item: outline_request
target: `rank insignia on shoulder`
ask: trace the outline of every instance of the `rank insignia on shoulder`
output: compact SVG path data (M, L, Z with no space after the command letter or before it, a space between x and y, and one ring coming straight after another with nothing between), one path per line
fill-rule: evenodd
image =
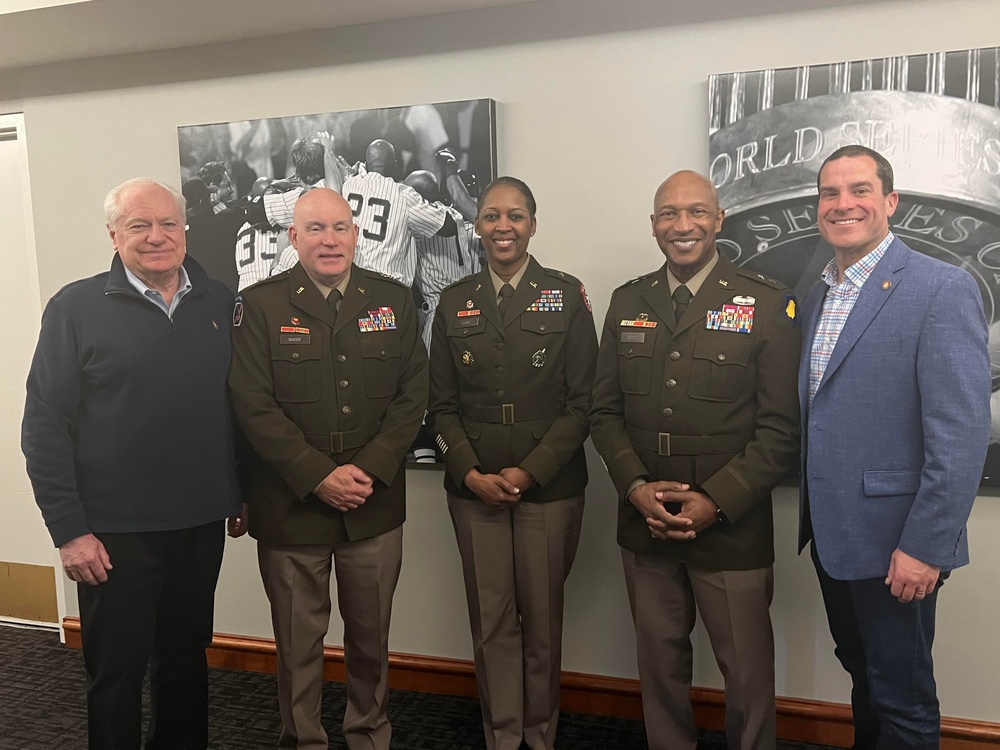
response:
M241 297L237 297L234 306L232 323L234 327L239 327L241 324L244 311L243 301Z
M750 305L741 305L725 304L721 310L711 310L706 313L706 329L742 333L750 333L753 327L754 307Z
M799 323L797 304L794 295L785 293L785 314L791 322L793 327L797 327Z

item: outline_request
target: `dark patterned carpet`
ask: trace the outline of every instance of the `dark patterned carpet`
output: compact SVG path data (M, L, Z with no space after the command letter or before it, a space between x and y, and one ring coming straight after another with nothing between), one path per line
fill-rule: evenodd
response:
M86 748L85 681L81 652L63 647L54 631L0 626L0 750L82 750ZM255 750L275 748L280 728L274 676L224 670L211 670L210 695L212 716L211 739L212 750ZM447 697L398 690L392 692L388 711L394 728L393 750L481 750L484 746L479 708L476 699ZM562 713L556 747L560 750L646 750L642 723L576 713ZM333 750L346 748L338 730L345 703L345 690L339 682L324 685L324 718ZM698 750L725 750L723 734L703 731ZM825 750L819 746L779 742L779 750Z

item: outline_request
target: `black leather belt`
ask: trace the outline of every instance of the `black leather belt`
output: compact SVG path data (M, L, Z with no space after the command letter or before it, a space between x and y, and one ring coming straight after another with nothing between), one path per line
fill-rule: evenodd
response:
M754 433L726 435L696 436L687 436L663 432L657 433L628 427L629 435L635 447L658 452L661 456L684 455L699 455L719 453L735 453L741 451L752 438Z
M366 445L380 431L380 422L372 426L365 427L350 431L323 433L316 433L304 432L303 434L307 442L313 447L326 452L339 453Z
M564 413L564 405L560 402L551 402L538 404L520 404L506 403L498 405L477 405L461 404L461 410L463 415L478 422L509 425L518 422L558 417Z

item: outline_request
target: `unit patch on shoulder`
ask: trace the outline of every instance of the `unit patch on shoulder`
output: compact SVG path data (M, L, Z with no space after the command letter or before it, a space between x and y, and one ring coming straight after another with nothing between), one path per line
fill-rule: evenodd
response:
M589 297L585 288L585 286L582 282L580 285L580 292L582 296L584 304L588 312L593 312L592 307L591 301Z
M797 306L797 302L794 295L786 293L785 296L785 313L791 322L793 328L798 326L799 322Z
M242 321L244 310L244 308L241 296L237 296L235 300L232 323L234 327L239 327Z

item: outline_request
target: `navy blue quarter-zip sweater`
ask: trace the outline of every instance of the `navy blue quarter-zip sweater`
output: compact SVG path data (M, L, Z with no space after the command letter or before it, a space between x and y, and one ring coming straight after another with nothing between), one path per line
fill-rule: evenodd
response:
M115 254L110 271L67 285L50 300L43 315L39 339L28 378L26 406L22 426L22 448L37 501L55 546L91 532L133 532L189 528L226 517L238 511L240 498L235 469L235 436L226 380L231 356L230 335L233 295L222 283L211 279L190 256L183 262L193 289L179 301L172 320L130 285L119 256Z

